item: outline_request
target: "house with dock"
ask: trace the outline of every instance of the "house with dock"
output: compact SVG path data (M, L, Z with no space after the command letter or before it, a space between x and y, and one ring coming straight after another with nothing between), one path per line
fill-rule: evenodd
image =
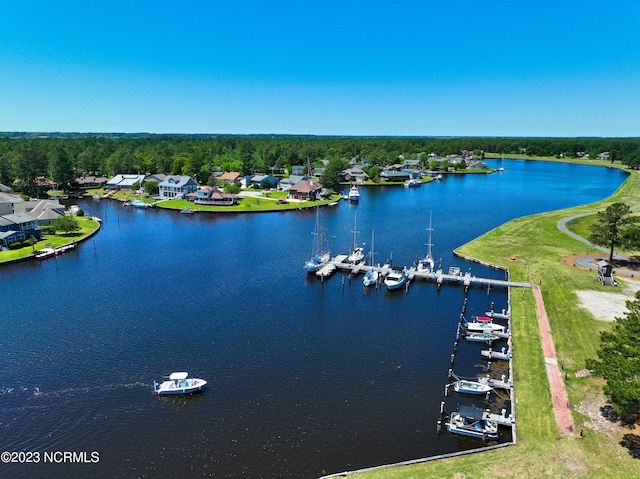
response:
M289 190L289 199L301 201L312 201L320 199L322 190L322 184L319 183L312 180L304 180L293 186Z
M237 204L238 195L226 193L215 187L206 187L194 192L188 193L186 196L187 201L192 202L195 204L217 206L232 206Z
M189 176L168 176L164 181L159 184L159 196L163 199L176 199L185 198L187 194L198 191L198 186L194 179Z

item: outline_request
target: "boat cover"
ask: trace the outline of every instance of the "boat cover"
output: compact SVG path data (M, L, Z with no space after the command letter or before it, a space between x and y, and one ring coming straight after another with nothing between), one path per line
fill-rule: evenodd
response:
M187 378L188 377L188 373L186 372L174 372L169 376L169 380L183 380Z

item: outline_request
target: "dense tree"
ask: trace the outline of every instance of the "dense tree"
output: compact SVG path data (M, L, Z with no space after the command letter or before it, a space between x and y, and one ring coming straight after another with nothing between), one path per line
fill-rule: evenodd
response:
M81 229L80 225L77 219L72 216L69 215L58 218L52 224L51 228L56 231L61 231L67 234L78 231Z
M335 158L329 161L321 178L320 177L320 182L323 186L323 187L334 191L338 191L340 187L340 173L346 169L350 163L345 159Z
M63 190L66 194L68 191L69 184L75 179L76 173L73 163L68 153L62 148L58 146L53 153L51 163L51 173L53 181L58 184L58 188Z
M633 216L630 207L623 203L614 203L605 209L597 214L597 220L590 226L590 232L589 241L597 245L610 248L609 262L613 262L614 248L617 246L628 248L640 244L640 232L638 225L640 218Z
M604 392L616 412L626 420L635 421L640 413L640 341L640 301L627 301L628 311L624 317L616 319L615 324L611 332L601 332L601 344L598 354L598 359L587 360L586 366L599 376L604 378L607 382L604 388Z

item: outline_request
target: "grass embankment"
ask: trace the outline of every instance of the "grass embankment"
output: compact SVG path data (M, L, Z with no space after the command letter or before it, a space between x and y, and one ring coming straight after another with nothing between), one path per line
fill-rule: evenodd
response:
M578 307L577 290L595 290L618 293L622 288L613 289L600 286L593 271L586 271L565 264L560 260L567 255L586 253L601 254L599 251L564 234L557 227L558 220L577 214L602 210L616 201L631 205L640 203L640 176L635 171L611 198L596 203L517 219L491 231L458 249L460 253L509 267L514 281L532 280L541 286L558 360L570 377L565 382L576 435L572 437L561 436L557 430L546 373L533 297L530 290L512 290L513 338L518 445L494 451L396 468L376 470L354 476L365 478L403 479L418 478L476 478L497 477L520 478L561 477L584 478L636 478L640 476L640 462L619 445L625 430L599 426L599 405L603 398L601 391L602 380L593 377L575 378L574 372L584 368L586 358L595 357L599 342L599 332L611 328L611 324L597 320L587 311ZM580 413L590 408L595 414L590 415ZM579 435L579 430L584 430L584 438Z
M81 228L80 231L68 234L61 233L57 234L43 234L40 240L31 247L27 246L13 250L0 251L0 263L20 260L29 257L36 251L47 247L48 243L55 248L76 242L80 242L95 232L99 227L99 223L88 216L77 216L76 218Z

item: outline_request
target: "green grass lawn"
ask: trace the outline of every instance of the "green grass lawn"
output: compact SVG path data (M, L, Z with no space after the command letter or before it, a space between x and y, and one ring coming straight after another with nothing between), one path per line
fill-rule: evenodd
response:
M33 247L29 246L13 250L0 251L0 263L23 259L32 255L36 251L44 248L50 243L53 248L69 244L73 242L79 242L96 231L99 227L99 223L87 216L78 216L76 218L81 226L81 230L75 233L67 234L51 234L43 235L40 241L33 245Z
M584 212L599 211L618 200L631 205L640 203L640 175L634 171L614 195L603 201L574 208L519 218L489 232L458 249L460 253L509 267L514 281L533 280L541 286L558 360L571 376L565 382L576 434L572 437L560 436L556 427L541 346L534 301L531 291L511 290L517 429L517 445L494 451L394 468L380 469L358 474L353 477L389 479L430 478L452 478L461 479L497 477L504 478L640 478L640 461L633 458L620 443L625 430L594 427L594 418L581 413L592 404L604 404L601 388L603 381L595 377L575 378L573 372L584 368L586 359L595 356L599 343L599 332L611 328L611 324L596 320L588 311L579 308L575 290L596 290L619 293L622 288L613 289L600 286L594 272L582 270L563 263L561 259L572 254L597 253L595 249L564 234L556 226L560 219ZM584 232L584 224L576 230ZM584 438L576 433L584 430Z

